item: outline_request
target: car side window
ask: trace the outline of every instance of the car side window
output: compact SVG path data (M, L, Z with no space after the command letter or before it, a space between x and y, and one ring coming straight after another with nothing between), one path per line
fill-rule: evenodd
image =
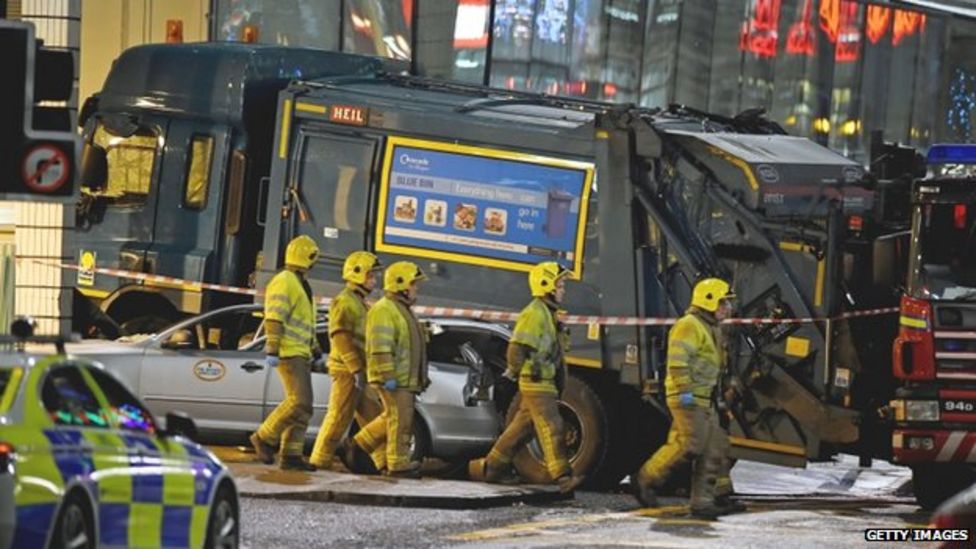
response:
M154 419L148 410L118 381L110 375L98 369L90 368L89 372L96 382L103 393L110 407L108 416L113 428L125 430L142 432L152 435L156 433L157 429Z
M110 424L107 412L102 409L97 399L85 380L77 366L71 365L53 367L48 373L42 386L41 393L42 402L51 419L58 425L70 425L86 427L109 428Z

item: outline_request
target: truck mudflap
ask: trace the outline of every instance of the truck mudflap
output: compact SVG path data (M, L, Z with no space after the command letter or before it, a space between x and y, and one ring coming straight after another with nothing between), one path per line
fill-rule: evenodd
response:
M893 461L902 464L910 464L939 462L972 463L976 464L976 430L943 430L896 428L892 434Z

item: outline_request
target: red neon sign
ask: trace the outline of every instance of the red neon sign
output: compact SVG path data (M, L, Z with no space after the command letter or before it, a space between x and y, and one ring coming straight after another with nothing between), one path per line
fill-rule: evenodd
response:
M787 37L786 50L789 54L813 56L815 48L815 34L812 21L813 0L804 0L804 2L801 18L794 22L791 26Z
M887 32L891 22L892 14L891 8L874 5L868 5L866 15L866 34L871 43L876 44L884 37Z
M896 46L905 38L913 35L917 32L924 32L926 20L925 15L918 12L907 11L903 10L895 10L892 44Z
M828 39L831 43L836 43L841 23L841 0L822 0L819 11L820 21L820 26L827 35Z
M753 53L761 57L775 57L778 45L778 27L780 14L781 0L756 0L754 7L754 14L752 18L744 22L740 38L740 49Z
M855 1L842 0L840 7L840 24L838 29L835 53L835 60L842 63L855 61L858 57L860 52L861 35L857 20L858 10L858 5Z

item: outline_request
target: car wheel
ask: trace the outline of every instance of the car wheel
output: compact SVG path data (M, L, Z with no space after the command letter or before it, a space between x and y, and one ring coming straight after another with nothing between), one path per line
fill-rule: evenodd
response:
M224 485L219 488L212 505L208 523L205 544L205 549L236 549L239 544L239 512L237 500L230 486Z
M589 385L571 374L567 379L566 387L559 402L559 409L564 421L566 451L571 467L576 474L587 475L586 485L593 486L599 475L593 475L605 464L608 449L607 440L608 426L607 415L600 399ZM552 481L544 463L542 451L534 436L529 443L514 456L513 464L520 476L527 481L533 483L548 483ZM511 421L520 403L520 395L513 402L507 415L507 421Z
M63 502L53 528L50 548L84 549L97 547L94 526L93 515L87 499L77 490L69 494Z

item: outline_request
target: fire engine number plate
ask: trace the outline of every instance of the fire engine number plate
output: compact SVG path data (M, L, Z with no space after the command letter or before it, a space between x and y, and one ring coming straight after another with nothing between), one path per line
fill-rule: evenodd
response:
M942 403L942 408L943 412L968 413L976 413L976 401L972 400L944 400Z

